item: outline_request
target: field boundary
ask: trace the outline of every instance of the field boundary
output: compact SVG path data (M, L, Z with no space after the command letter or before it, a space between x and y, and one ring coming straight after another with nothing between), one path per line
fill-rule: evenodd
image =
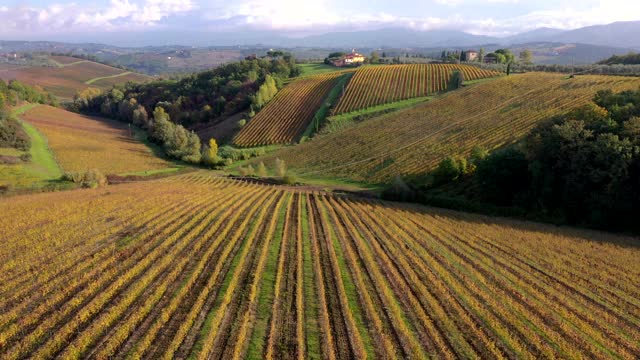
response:
M49 146L47 137L33 125L21 118L21 115L39 106L39 104L26 104L14 109L12 113L16 116L30 138L32 143L29 152L31 155L33 164L40 167L46 171L46 177L42 180L49 180L56 179L62 176L63 172L55 157L55 155L52 151Z
M128 75L133 73L131 71L127 71L122 73L109 76L98 77L85 81L85 84L90 85L98 81L106 79L110 79Z

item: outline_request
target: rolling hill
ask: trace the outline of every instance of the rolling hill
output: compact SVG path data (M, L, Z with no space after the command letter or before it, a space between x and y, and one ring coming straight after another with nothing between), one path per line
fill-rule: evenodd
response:
M500 76L500 73L466 65L440 64L417 64L411 65L373 66L359 68L349 82L342 97L333 111L334 115L346 113L382 104L394 102L412 98L423 97L446 91L453 71L461 71L464 75L464 81L470 81L492 77Z
M348 80L343 77L353 71L335 71L304 77L289 84L234 137L233 144L243 147L293 143L301 138L323 104L327 113L331 107L335 115L408 99L428 96L445 91L454 71L459 70L464 74L464 79L470 81L499 76L500 73L465 65L437 64L369 66L358 68ZM328 98L332 89L337 85L340 78L349 83L337 90Z
M561 358L568 354L591 359L632 358L640 351L640 306L637 280L640 275L638 239L589 231L479 216L422 207L247 184L201 173L95 189L32 195L0 199L0 228L4 237L0 252L0 356L4 358L234 358L416 358Z
M308 176L317 175L329 176L372 183L389 182L396 176L419 176L433 169L444 157L455 154L466 155L476 146L492 149L517 141L540 121L587 103L599 89L621 90L638 88L640 79L631 77L591 76L580 76L570 79L563 75L543 73L529 73L521 75L504 77L445 94L437 99L413 108L362 122L343 131L316 137L313 141L281 150L262 159L267 162L277 158L282 159L299 174Z
M334 88L340 78L346 75L342 70L329 73L304 77L294 81L283 89L237 134L233 140L234 145L245 147L290 143L296 141L310 124L316 112L322 105L330 91Z
M62 56L54 56L50 58L59 66L55 67L34 66L15 68L0 64L0 78L8 81L14 79L33 85L37 85L52 93L62 100L70 101L77 92L90 87L94 87L102 89L108 89L114 84L130 81L141 82L148 81L150 77L86 60Z
M80 172L93 169L97 169L106 174L119 174L136 172L154 171L169 168L171 164L155 156L151 149L138 140L126 125L118 121L86 116L47 106L38 106L28 111L23 115L23 119L37 128L47 138L49 147L53 153L58 163L64 171Z

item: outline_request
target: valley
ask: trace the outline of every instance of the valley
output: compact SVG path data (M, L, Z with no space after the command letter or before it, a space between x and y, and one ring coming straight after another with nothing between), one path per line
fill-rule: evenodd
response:
M236 28L244 16L227 17L232 8L191 7L192 2L132 1L110 3L118 9L94 13L83 3L57 5L19 18L23 7L0 6L0 19L15 37L16 23L35 18L76 29L91 20L101 25L100 36L116 39L122 26L130 27L125 39L108 45L80 40L91 34L58 32L68 41L0 41L0 359L636 359L640 351L640 68L634 42L621 37L640 29L637 21L572 29L539 28L511 34L505 24L472 22L473 32L456 17L456 29L437 27L446 20L430 17L431 25L406 16L352 17L346 31L323 4L304 4L302 12L277 5L235 3L240 9L259 7L246 28ZM336 23L310 31L317 12ZM437 2L429 5L464 12L471 6ZM515 3L484 6L499 11L524 6ZM196 30L173 33L175 23ZM226 30L203 40L216 25ZM39 28L24 25L19 30L30 35ZM272 30L260 30L266 13ZM388 28L409 19L411 26ZM418 13L422 4L413 4L409 11Z

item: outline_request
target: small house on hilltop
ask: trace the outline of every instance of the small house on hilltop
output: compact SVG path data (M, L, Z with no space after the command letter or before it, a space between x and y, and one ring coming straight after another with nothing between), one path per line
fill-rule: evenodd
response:
M338 67L353 66L357 66L362 64L366 61L364 55L357 53L354 48L352 52L334 60L332 62L334 66Z
M468 50L463 53L464 56L463 61L465 61L469 62L478 60L478 56L479 56L478 52L474 50Z

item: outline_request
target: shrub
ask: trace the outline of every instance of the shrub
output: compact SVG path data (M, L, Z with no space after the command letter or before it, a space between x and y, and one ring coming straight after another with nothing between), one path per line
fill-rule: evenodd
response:
M262 162L260 162L257 167L256 172L257 176L262 177L266 177L268 176L266 167L264 163Z
M242 119L238 121L237 125L239 129L243 128L246 124L247 123L246 119Z
M400 176L396 176L392 184L388 188L383 191L382 195L383 199L389 200L400 201L412 201L416 198L415 193L404 181Z
M246 166L248 167L239 167L238 170L241 176L246 177L251 177L255 175L255 169L250 165Z
M27 153L20 155L20 159L24 162L29 162L33 159L32 158L31 154Z
M448 157L441 162L433 173L434 184L438 185L450 182L458 179L466 173L467 169L467 164L466 159L461 158L457 157Z
M95 188L107 185L108 182L106 177L98 170L94 169L83 172L66 172L63 176L63 180L70 181L74 183L79 184L83 187L90 188Z
M275 172L277 176L283 178L285 177L287 173L287 169L285 161L278 158L276 158L274 166L275 166Z
M296 185L298 184L298 180L294 175L288 174L283 177L282 178L282 182L287 185Z
M15 148L24 151L30 150L31 142L30 138L24 130L21 125L18 121L12 118L8 118L0 121L0 147L6 147Z

